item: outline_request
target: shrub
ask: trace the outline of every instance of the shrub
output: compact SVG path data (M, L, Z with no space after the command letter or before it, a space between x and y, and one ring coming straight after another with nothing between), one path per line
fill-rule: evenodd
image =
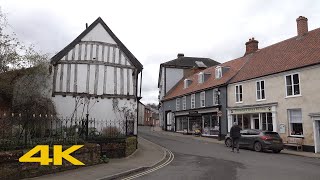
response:
M116 127L115 126L111 126L111 127L104 128L102 132L103 135L109 137L116 137L121 135L121 134L120 130Z

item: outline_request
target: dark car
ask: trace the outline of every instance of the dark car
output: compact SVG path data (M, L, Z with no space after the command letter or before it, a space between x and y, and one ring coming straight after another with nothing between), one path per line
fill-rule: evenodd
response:
M283 143L282 139L277 132L267 131L258 130L254 129L246 129L241 131L241 137L239 141L239 146L242 148L247 148L252 149L258 152L266 150L271 150L275 153L279 153L283 148ZM231 147L232 143L229 132L225 138L225 143L227 147Z

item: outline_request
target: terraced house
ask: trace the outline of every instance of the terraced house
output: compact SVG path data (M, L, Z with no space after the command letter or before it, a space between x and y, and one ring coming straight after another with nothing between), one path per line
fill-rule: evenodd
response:
M172 126L174 131L184 133L194 133L197 128L201 131L202 136L207 136L220 138L225 136L227 132L227 117L226 113L227 101L227 83L238 71L242 67L246 61L245 57L234 60L205 69L183 79L166 95L163 101L163 108L167 115L167 116L172 117Z
M320 70L320 28L308 32L308 19L300 16L297 20L297 35L291 38L261 49L258 48L258 41L253 38L246 43L246 52L244 56L248 59L243 68L233 78L228 86L228 90L227 94L228 100L228 128L230 129L232 122L238 122L244 128L249 128L267 130L278 132L285 141L298 138L302 141L304 150L309 151L320 152L320 112L319 108L320 100L320 78L319 74Z
M179 52L176 59L171 60L164 63L160 64L159 73L158 83L159 93L159 106L160 104L159 113L160 125L163 129L168 130L173 130L171 124L173 116L169 113L164 111L162 102L164 98L171 89L175 87L178 82L183 78L195 73L208 67L211 67L220 63L208 58L194 57L187 57L183 54Z

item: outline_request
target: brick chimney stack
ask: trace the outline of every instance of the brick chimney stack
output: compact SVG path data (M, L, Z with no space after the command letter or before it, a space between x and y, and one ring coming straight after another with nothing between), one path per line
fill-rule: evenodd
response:
M178 53L177 58L181 58L185 56L184 55L183 53Z
M302 36L306 34L308 31L308 19L302 16L300 16L296 19L297 23L297 28L298 36Z
M245 43L246 47L246 50L245 55L250 54L257 51L258 49L258 44L259 42L253 38L251 39L249 39L249 41Z

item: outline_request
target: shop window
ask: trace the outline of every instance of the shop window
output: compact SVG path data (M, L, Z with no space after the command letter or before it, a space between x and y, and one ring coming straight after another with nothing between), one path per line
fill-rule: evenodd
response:
M192 94L191 97L191 109L194 109L195 107L195 94Z
M180 131L183 132L183 131L188 129L188 122L187 117L183 116L184 117L177 117L176 120L176 131Z
M262 129L262 130L273 131L273 126L272 117L272 113L261 113Z
M240 102L238 103L242 102L243 91L242 86L243 85L237 85L236 84L235 89L236 102Z
M256 90L257 100L265 100L265 81L257 81L256 86Z
M182 99L182 109L185 110L186 110L186 97L185 95Z
M177 98L176 101L176 111L179 111L180 109L180 98Z
M300 85L299 74L290 74L292 75L287 75L286 78L286 95L289 96L293 96L300 95Z
M201 129L202 125L202 118L201 116L199 117L189 117L189 127L188 125L189 129L189 132L193 132L197 129Z
M290 109L292 110L288 110L289 119L290 127L290 135L299 136L303 136L303 131L302 114L301 109Z
M219 123L217 117L218 116L213 116L212 114L208 114L203 116L203 130L202 134L205 135L219 135Z
M200 107L205 107L205 92L201 92L200 95Z
M233 122L237 122L239 126L243 129L249 129L250 127L250 115L248 114L241 114L237 115L233 115Z

